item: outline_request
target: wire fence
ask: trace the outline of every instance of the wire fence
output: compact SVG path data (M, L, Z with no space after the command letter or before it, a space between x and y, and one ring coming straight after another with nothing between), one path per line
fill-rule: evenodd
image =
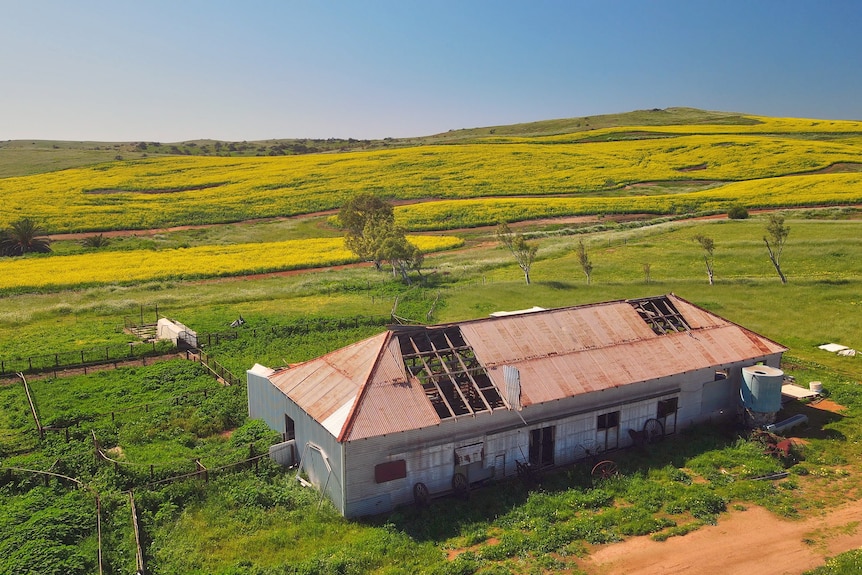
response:
M187 358L191 360L199 363L207 369L216 379L225 384L231 386L244 383L244 380L234 374L220 363L205 352L201 350L187 352Z
M217 389L204 389L188 391L170 397L127 406L107 411L84 414L72 421L67 421L65 425L61 424L55 424L46 426L41 424L36 404L26 379L23 374L19 373L25 392L33 421L40 439L44 438L46 432L63 433L67 442L71 440L70 429L79 428L81 423L110 418L113 423L118 417L127 413L138 414L142 412L147 413L153 408L167 405L176 407L185 406L197 399L201 403L208 398L211 394L216 393Z
M332 331L371 326L385 326L391 324L393 320L391 315L359 316L344 318L333 317L311 318L281 325L261 327L249 327L247 323L243 327L228 331L207 333L198 336L198 344L202 349L225 342L247 337L288 337L292 335L303 335L316 332Z
M93 430L92 437L96 459L113 466L115 471L133 482L136 488L149 488L188 479L198 479L208 482L215 475L225 472L251 468L258 470L260 460L269 457L269 443L262 447L254 442L247 443L247 456L240 459L216 464L208 467L203 464L200 458L165 460L155 463L140 463L114 457L103 448ZM238 453L235 449L226 454L230 456Z
M177 473L178 462L174 461L160 464L170 469L166 476L157 478L154 465L140 464L114 459L102 450L94 431L92 435L97 460L113 465L115 470L128 476L130 469L149 469L149 481L136 485L135 489L150 489L179 481L194 479L201 480L208 483L214 475L234 472L253 468L257 472L261 460L269 457L268 449L263 449L262 453L257 452L261 449L253 443L248 444L248 457L239 460L208 468L197 459L193 461L194 471L183 473ZM47 470L40 470L0 465L0 485L13 483L15 475L25 475L42 482L47 487L51 479L56 479L59 485L69 488L87 489L94 495L95 501L97 538L98 542L97 561L99 574L103 574L102 523L102 508L100 494L90 486L77 478ZM135 559L136 575L142 575L146 572L140 522L132 489L128 489L128 494L134 534L136 555Z
M83 350L57 352L25 357L0 359L0 376L9 376L18 373L32 374L50 372L55 372L68 369L83 369L96 366L168 354L177 351L172 341L164 340L163 341L133 342Z

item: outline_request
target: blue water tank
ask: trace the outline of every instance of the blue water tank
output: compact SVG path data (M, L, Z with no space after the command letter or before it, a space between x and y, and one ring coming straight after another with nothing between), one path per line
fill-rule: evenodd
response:
M743 380L741 384L741 396L744 407L754 412L763 413L774 413L779 411L781 407L781 391L783 383L784 374L782 370L764 365L754 365L742 369Z

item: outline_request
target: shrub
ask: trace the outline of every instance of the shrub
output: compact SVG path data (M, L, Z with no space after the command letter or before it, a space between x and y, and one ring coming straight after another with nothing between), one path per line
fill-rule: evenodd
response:
M749 213L745 207L737 205L730 208L728 212L728 219L746 219L749 217Z
M100 234L89 236L82 239L80 243L83 247L88 248L101 248L110 244L110 240L100 233Z

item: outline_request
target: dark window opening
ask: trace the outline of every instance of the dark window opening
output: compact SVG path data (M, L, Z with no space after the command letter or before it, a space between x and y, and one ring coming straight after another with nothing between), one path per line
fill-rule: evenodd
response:
M475 352L465 341L458 327L440 328L408 328L397 334L407 373L418 381L440 419L473 414L506 406L499 391L488 376L486 371L475 356Z
M680 332L689 331L690 327L671 301L665 296L631 300L629 302L645 322L649 325L654 332L659 335L674 332Z
M610 429L611 428L615 428L619 426L620 414L619 410L614 412L607 413L598 416L597 421L597 429L602 430Z
M678 409L678 397L668 399L659 401L657 409L657 418L661 419L676 413Z
M600 451L614 449L618 448L619 438L620 410L599 415L597 419L596 443Z
M294 420L285 414L285 431L284 435L285 441L287 441L295 439L295 424Z
M531 465L540 466L549 466L554 464L554 454L555 426L531 430L529 444L529 461Z

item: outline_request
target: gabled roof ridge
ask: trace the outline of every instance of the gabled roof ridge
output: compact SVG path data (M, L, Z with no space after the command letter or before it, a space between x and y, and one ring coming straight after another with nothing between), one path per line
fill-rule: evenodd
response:
M465 325L488 322L506 322L514 319L532 316L553 315L557 313L585 308L594 308L625 303L629 300L623 299L589 303L585 303L568 306L552 308L548 308L538 311L531 311L527 313L501 316L492 316L476 318L468 320L428 326L430 328L438 328L442 327L455 326L459 327ZM663 296L653 296L657 298Z
M359 390L349 413L336 440L338 442L343 442L350 433L360 406L379 363L384 350L388 349L391 339L394 335L393 330L388 330L382 334L383 336L383 342L379 347L371 367L366 376L359 386Z

